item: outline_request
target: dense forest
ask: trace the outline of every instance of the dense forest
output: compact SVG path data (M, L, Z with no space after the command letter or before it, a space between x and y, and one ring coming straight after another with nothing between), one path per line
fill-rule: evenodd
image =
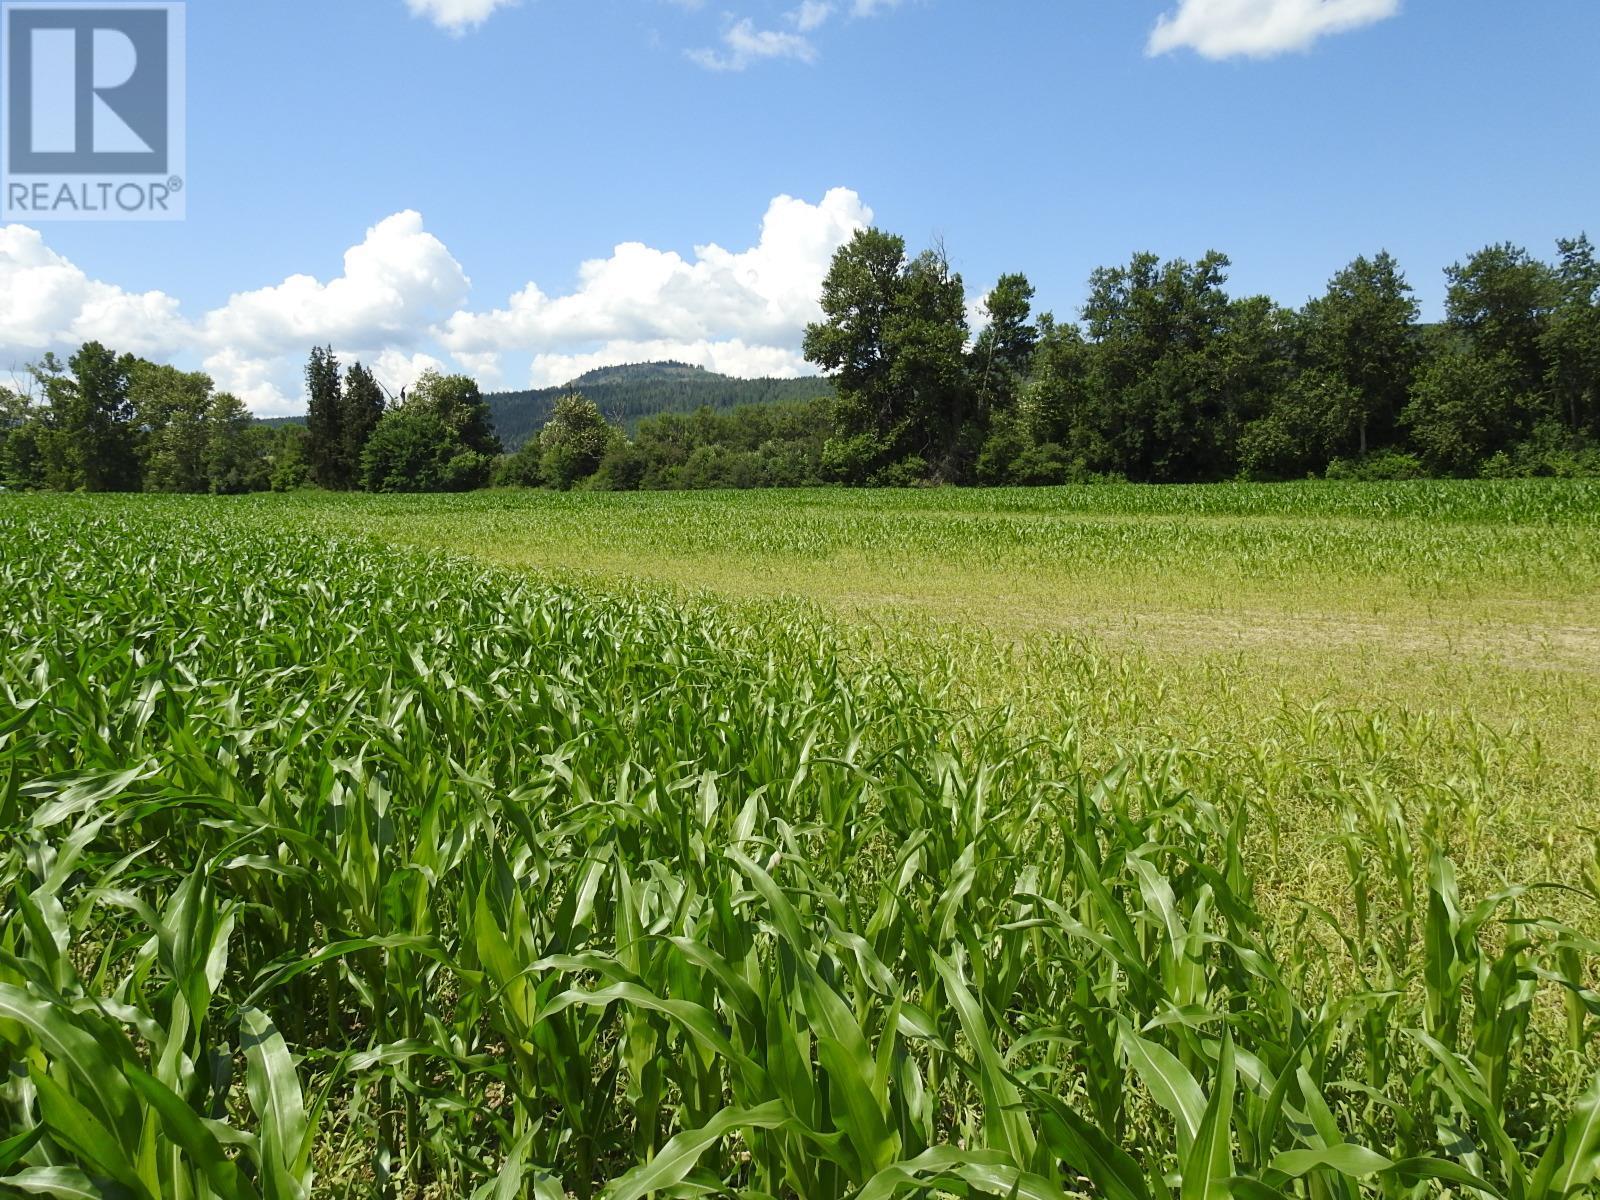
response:
M538 390L489 393L486 397L495 429L507 448L515 450L539 435L561 397L577 390L594 402L603 415L631 436L645 419L668 413L690 414L705 408L720 412L743 406L799 402L832 395L828 381L816 377L796 379L740 379L714 373L699 367L677 362L658 362L596 368L563 386Z
M1034 288L1023 274L1006 275L986 298L987 322L973 336L963 280L936 251L910 256L903 238L875 229L862 231L835 255L804 350L827 381L730 381L679 363L604 370L558 392L484 397L471 379L431 373L394 400L358 362L343 371L331 350L315 349L306 369L308 412L304 425L263 426L209 379L86 344L66 365L47 355L18 390L0 389L0 482L10 488L232 492L305 486L382 491L463 490L490 485L610 490L821 485L1037 485L1084 481L1197 482L1230 479L1600 476L1600 263L1587 236L1559 242L1553 262L1508 244L1489 246L1448 269L1445 320L1424 326L1412 287L1390 254L1355 259L1299 310L1227 291L1227 256L1163 262L1150 253L1094 272L1078 322L1033 312ZM725 407L754 390L767 403Z

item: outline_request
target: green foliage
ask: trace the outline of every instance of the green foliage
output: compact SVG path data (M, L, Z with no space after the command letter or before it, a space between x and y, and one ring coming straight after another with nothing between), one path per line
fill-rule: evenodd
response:
M235 408L215 409L209 379L86 345L68 368L50 356L30 371L34 396L7 395L0 418L0 482L14 490L248 491L313 483L330 490L464 490L488 485L612 491L961 484L1037 486L1101 480L1172 483L1413 474L1411 464L1440 476L1587 476L1600 469L1600 267L1587 236L1561 241L1555 267L1510 244L1489 246L1449 269L1448 322L1424 328L1410 284L1391 254L1355 258L1299 311L1227 292L1228 257L1212 251L1194 263L1137 253L1128 264L1094 271L1079 324L1033 312L1034 287L1023 274L1004 274L983 300L987 322L969 342L966 289L940 249L909 258L903 238L868 228L838 251L823 284L822 319L806 329L804 352L830 379L735 381L680 363L638 364L589 372L578 408L571 388L484 397L470 378L426 373L403 406L412 416L383 425L384 394L371 373L354 363L344 377L330 347L311 352L304 438L246 430Z
M1561 420L1550 418L1539 422L1526 440L1506 450L1497 451L1482 463L1479 473L1486 478L1522 478L1543 477L1566 478L1600 478L1600 445L1582 436L1576 436Z
M493 460L466 447L436 409L413 406L409 403L384 415L363 451L361 483L366 490L376 492L438 492L470 490L486 482Z
M111 352L90 343L66 365L50 354L29 370L35 391L31 396L0 389L0 485L11 490L103 490L232 494L305 484L304 428L272 427L256 421L236 396L214 393L211 377Z
M1486 360L1498 359L1509 386L1517 392L1532 393L1544 383L1546 372L1543 342L1560 290L1556 274L1548 265L1532 257L1525 249L1506 243L1485 247L1464 262L1447 268L1447 310L1450 327L1467 339L1475 352Z
M492 477L494 486L532 488L539 487L543 483L540 446L537 438L522 444L512 455L502 457L497 461Z
M39 442L42 426L27 396L0 386L0 486L12 490L30 490L42 485Z
M804 487L823 483L821 457L828 424L827 401L747 406L720 413L706 407L691 415L665 414L641 424L630 456L618 445L607 454L637 473L637 486L649 490L702 489L740 487Z
M885 456L887 450L879 436L869 431L846 437L830 437L821 450L819 468L824 478L831 482L844 483L859 483L870 479L874 468Z
M988 483L1051 483L1104 476L1156 482L1218 480L1238 473L1266 480L1314 475L1372 452L1416 455L1432 473L1575 473L1592 469L1600 378L1600 272L1587 239L1561 242L1562 266L1556 271L1513 246L1490 247L1450 270L1450 322L1442 336L1424 337L1413 292L1392 255L1357 258L1296 315L1261 297L1231 298L1225 290L1227 258L1214 252L1193 264L1137 254L1126 267L1102 268L1092 276L1081 328L1043 316L1031 323L1031 287L1023 276L1005 276L988 300L993 323L978 335L961 381L944 338L957 320L943 301L942 259L906 261L904 241L874 229L838 252L822 298L826 320L808 331L807 356L831 373L840 395L822 464L824 478L852 484L902 477L885 466L924 456L934 480ZM1526 443L1543 420L1560 412L1572 437L1564 447Z
M1323 469L1349 441L1351 430L1365 422L1363 392L1333 374L1309 370L1297 376L1272 400L1266 413L1247 426L1240 442L1240 464L1245 475L1256 480L1305 478Z
M143 432L143 490L153 492L202 493L210 490L210 448L213 381L203 373L186 373L169 366L139 361L131 365L129 395L138 425Z
M0 453L3 453L4 440L11 431L25 422L28 415L28 404L26 398L11 389L0 386Z
M1333 1198L1486 1195L1515 1200L1581 1200L1600 1167L1594 936L1547 911L1565 900L1592 918L1597 898L1513 884L1478 894L1461 882L1460 780L1416 780L1385 746L1395 730L1370 713L1346 773L1323 769L1339 721L1309 715L1302 760L1278 759L1270 787L1241 785L1211 746L1137 745L1095 762L1074 725L1043 739L888 660L847 657L838 627L794 609L726 610L647 593L603 594L398 551L307 527L282 532L283 507L21 497L0 508L0 884L0 1186L27 1194L258 1197L334 1194L897 1197ZM1059 504L1432 509L1468 518L1507 503L1550 512L1583 489L1066 489ZM1288 927L1270 918L1254 852L1284 817L1291 788L1336 813L1335 913L1308 904ZM340 498L353 520L394 501Z
M229 393L214 394L211 377L135 359L130 370L130 396L141 432L140 459L143 491L157 492L237 494L267 490L271 484L271 459L281 435L257 424L241 401Z
M1587 236L1559 242L1561 261L1557 271L1559 300L1540 344L1547 364L1547 379L1559 412L1571 434L1600 441L1600 263Z
M925 485L929 482L932 468L927 460L920 455L911 455L883 466L868 479L868 487L909 488Z
M563 397L557 402L550 419L539 435L539 476L547 486L564 491L595 474L617 434L600 413L596 405L577 392Z
M310 479L320 487L331 490L347 490L353 486L358 463L349 457L351 441L345 437L343 426L344 408L339 364L331 347L313 347L305 372L308 406L306 424L308 434L307 455Z
M1092 350L1087 377L1088 404L1080 412L1090 427L1073 439L1102 448L1105 457L1089 464L1093 469L1116 471L1135 479L1165 482L1201 480L1231 473L1238 466L1238 437L1272 390L1281 355L1282 315L1265 299L1233 302L1224 291L1228 258L1214 251L1192 265L1180 259L1163 264L1154 254L1137 254L1127 268L1101 269L1094 274L1084 314Z
M31 372L45 402L45 410L35 434L40 485L57 491L129 491L138 489L140 466L137 454L135 411L130 395L130 374L136 362L129 356L118 356L97 342L86 343L64 367L50 355Z
M633 491L639 489L643 481L648 465L644 455L624 437L616 436L611 441L589 482L592 489L602 491Z
M1094 477L1084 469L1081 462L1072 460L1064 447L1051 442L1029 444L1011 461L1008 482L1018 486L1049 486L1072 482L1086 482Z
M425 492L442 490L448 430L437 413L407 410L403 407L385 415L379 422L362 455L362 485L369 492Z
M845 482L862 483L904 477L908 465L919 458L935 480L960 481L968 470L965 454L982 432L972 428L978 417L965 350L968 335L964 286L941 252L928 251L908 261L904 240L879 229L860 230L836 255L822 290L824 320L808 327L805 337L806 358L831 374L837 393L832 418L842 451L828 456L828 472ZM1023 299L1020 287L1014 279L1007 284L1015 299Z
M1391 450L1372 452L1357 460L1333 459L1328 466L1325 478L1335 481L1354 481L1373 482L1426 479L1428 472L1421 460L1414 454Z
M1333 277L1324 296L1307 303L1299 317L1308 365L1328 375L1348 389L1342 408L1347 418L1328 432L1333 434L1333 442L1313 443L1292 456L1304 459L1320 454L1366 454L1371 443L1391 439L1421 356L1416 330L1420 309L1411 287L1393 256L1383 251L1373 259L1359 257Z
M9 490L24 491L43 489L50 485L47 470L47 454L54 441L53 433L43 419L35 417L15 426L7 435L4 445L0 447L0 484Z
M1035 447L1032 431L1024 416L1015 413L1001 412L992 419L989 434L979 455L975 468L976 479L981 485L998 486L1019 482L1016 477L1016 464Z
M1015 405L1018 394L1029 373L1039 339L1039 329L1031 320L1035 289L1023 274L1002 275L983 303L988 323L977 335L971 354L973 373L977 381L978 402L985 413L1008 412Z
M429 370L418 381L402 404L382 416L362 451L360 481L365 490L377 492L451 492L473 490L489 483L500 445L490 426L487 406L473 381L463 376L444 376Z
M1475 352L1445 352L1432 359L1419 374L1410 402L1402 417L1425 465L1431 473L1470 476L1487 457L1528 433L1534 400L1517 389L1524 370L1508 353L1489 358Z
M488 405L474 380L462 375L444 376L430 369L422 375L413 387L403 406L415 411L436 414L449 431L452 440L465 450L477 455L492 457L501 453L502 445L494 430Z
M305 424L307 435L304 451L310 481L327 490L349 490L365 485L367 474L365 452L385 413L385 397L373 374L359 363L352 364L341 381L340 365L331 347L314 347L305 372L308 406ZM392 458L396 438L391 434L389 454Z
M213 399L207 414L208 436L206 451L208 489L215 494L234 495L270 490L272 482L272 457L282 437L256 422L242 401L230 393L219 393Z
M338 430L340 462L353 486L359 476L364 449L382 417L386 406L384 393L373 374L357 361L347 369L341 394L338 399Z
M271 432L268 455L268 477L271 490L277 492L292 491L307 486L310 482L309 447L309 434L302 425L285 424L275 429L268 427Z
M907 481L959 482L966 477L970 464L965 459L977 430L978 417L965 349L968 338L965 289L960 275L952 272L942 251L924 251L906 266L885 328L890 358L890 385L899 400L892 415L887 449L896 461L890 470L903 473L917 460L924 462L924 475Z

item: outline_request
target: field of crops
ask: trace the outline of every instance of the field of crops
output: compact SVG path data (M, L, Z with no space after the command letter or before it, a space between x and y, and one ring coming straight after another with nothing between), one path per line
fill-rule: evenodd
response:
M921 622L944 619L1035 632L1067 628L1101 633L1134 611L1149 616L1225 615L1277 632L1283 615L1401 618L1406 639L1494 628L1520 635L1533 622L1559 630L1600 625L1600 487L1591 482L1528 482L1510 484L1422 483L1399 485L1226 485L1180 488L1107 486L1057 489L608 494L492 492L456 497L271 497L252 505L268 526L279 521L466 553L505 565L653 580L741 596L799 594L876 619L885 609L908 610ZM1598 643L1580 648L1600 658Z
M246 501L4 497L0 514L0 1191L61 1196L795 1197L804 1200L925 1196L1211 1200L1594 1196L1600 1164L1600 846L1593 747L1595 666L1583 664L1600 588L1600 497L1591 486L1252 488L734 497L259 498ZM1161 603L1184 622L1244 594L1257 614L1374 621L1389 629L1475 631L1485 642L1416 674L1392 646L1386 695L1329 705L1302 674L1262 676L1261 659L1207 657L978 620L1033 596L1051 622L1164 585ZM1493 651L1509 628L1545 631L1539 653ZM716 595L665 590L702 577Z

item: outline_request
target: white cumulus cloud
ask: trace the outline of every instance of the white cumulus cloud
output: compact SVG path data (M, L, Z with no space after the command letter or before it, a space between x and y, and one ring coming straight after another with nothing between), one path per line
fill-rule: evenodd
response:
M385 388L391 397L398 397L401 392L410 390L421 376L430 370L447 375L450 370L441 359L423 352L409 353L391 347L383 350L371 364L371 370L381 386Z
M820 287L836 250L871 222L872 214L853 190L833 189L816 204L783 195L770 202L756 246L735 252L713 244L696 247L693 258L637 243L619 244L609 257L583 263L575 291L553 297L531 282L513 296L506 307L486 312L457 312L440 329L440 342L458 358L528 350L536 355L571 354L574 344L589 344L580 353L621 353L617 346L674 345L703 357L716 345L723 361L754 361L752 347L783 347L788 357L764 356L760 374L777 364L790 374L801 369L794 351L806 324L818 318Z
M498 9L517 3L517 0L406 0L407 7L413 15L426 18L445 30L459 35L484 23Z
M158 291L134 292L94 277L49 247L38 230L18 225L0 227L0 368L18 367L50 350L67 354L84 341L99 340L114 349L201 368L263 416L302 411L304 357L312 345L331 344L343 361L364 360L392 394L409 387L424 370L465 370L488 388L510 383L560 384L599 365L672 358L740 376L796 376L808 370L799 349L805 325L818 318L821 285L836 250L873 219L857 193L840 187L815 203L782 195L768 205L755 245L734 251L715 244L698 245L689 256L631 241L579 267L575 288L554 296L529 282L502 307L479 312L467 306L471 282L461 265L414 211L402 211L376 223L343 257L343 272L329 280L296 273L273 285L235 293L225 304L193 318L184 316L177 298Z
M234 295L225 306L205 316L204 336L211 344L267 354L284 347L324 343L372 348L407 339L465 300L471 283L443 243L426 231L421 214L408 210L389 217L368 230L362 243L345 252L343 274L325 283L309 275L295 275L274 286Z
M312 344L332 344L343 353L371 358L411 350L437 322L465 302L470 284L463 270L440 241L425 230L421 214L405 210L378 223L344 255L344 273L326 282L305 274L292 275L277 285L235 294L222 306L193 321L183 318L178 299L157 291L136 293L94 278L49 247L38 230L18 225L0 228L0 365L11 366L51 350L66 352L95 339L114 349L161 359L186 358L198 361L222 389L232 391L259 413L291 411L298 406L300 365ZM390 359L400 386L416 373Z
M201 363L202 369L211 376L219 390L233 393L259 416L291 415L303 406L291 398L299 393L297 369L301 360L291 361L286 357L257 357L244 354L233 348L224 347L205 355Z
M80 268L49 248L38 231L23 225L0 226L0 353L23 357L96 339L132 353L167 354L187 340L189 333L180 317L178 300L157 290L137 294L89 277Z
M1177 11L1161 16L1150 36L1147 49L1154 56L1186 47L1207 58L1223 59L1237 56L1263 58L1306 49L1323 36L1353 30L1397 15L1401 0L1179 0Z

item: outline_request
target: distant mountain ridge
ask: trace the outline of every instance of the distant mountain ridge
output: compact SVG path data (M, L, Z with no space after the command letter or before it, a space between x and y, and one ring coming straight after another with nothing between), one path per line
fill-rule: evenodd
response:
M718 375L702 367L673 360L656 361L605 366L593 369L561 386L565 389L577 389L583 386L650 381L663 381L675 379L697 381L713 378L733 378Z
M642 420L668 412L691 413L707 406L721 413L740 406L803 402L834 395L832 385L820 376L795 379L760 378L744 379L719 374L675 360L601 367L590 371L561 386L541 389L489 393L485 396L494 426L509 453L539 433L560 396L577 391L596 403L604 415L632 435ZM269 426L304 425L304 416L261 418Z
M705 406L721 412L743 406L807 401L833 395L832 385L823 378L778 379L772 378L742 379L714 373L698 366L672 361L605 366L588 372L559 387L487 394L491 417L507 451L514 450L539 432L560 396L577 390L594 402L608 419L623 426L631 436L641 421L666 412L691 413Z

